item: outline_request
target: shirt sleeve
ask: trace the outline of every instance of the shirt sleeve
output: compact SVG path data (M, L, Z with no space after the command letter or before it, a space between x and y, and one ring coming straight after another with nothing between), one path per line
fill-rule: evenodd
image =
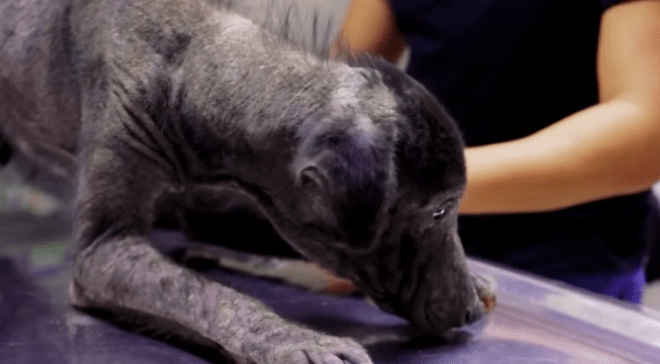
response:
M629 0L600 0L601 7L602 11L604 11L611 7L621 3L627 2Z

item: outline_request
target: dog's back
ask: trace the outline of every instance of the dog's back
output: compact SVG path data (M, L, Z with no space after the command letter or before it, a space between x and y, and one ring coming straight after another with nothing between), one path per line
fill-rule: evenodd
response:
M183 57L191 59L183 72L193 81L184 92L197 100L209 113L215 104L222 104L220 119L232 130L232 120L245 120L245 110L261 108L266 100L257 105L246 105L244 96L269 89L274 98L284 94L281 88L289 86L293 90L303 86L304 79L287 76L288 84L272 82L274 73L248 71L268 67L279 73L287 63L289 74L296 65L288 59L280 59L290 48L276 36L266 39L262 29L244 18L227 11L219 11L229 1L219 0L191 1L184 6L178 1L132 0L104 1L50 0L0 0L0 140L4 140L5 156L23 158L59 176L73 180L76 168L75 157L85 136L80 120L90 119L84 113L106 102L109 96L106 91L115 86L109 84L119 80L126 94L136 102L162 109L174 92L176 73L172 70L181 65ZM247 129L258 134L273 128L261 123L256 123ZM307 101L312 104L316 95L310 94ZM213 64L206 65L204 59L214 59ZM213 75L216 82L208 82L208 75ZM217 99L223 97L235 96L233 100ZM210 48L215 54L206 54Z

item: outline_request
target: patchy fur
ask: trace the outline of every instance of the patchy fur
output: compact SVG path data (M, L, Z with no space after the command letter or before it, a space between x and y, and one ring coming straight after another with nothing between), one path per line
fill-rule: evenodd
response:
M303 50L234 13L215 0L0 0L0 159L24 160L75 191L75 239L79 246L69 294L74 305L83 308L105 310L119 314L130 312L146 318L153 327L178 328L197 340L216 344L238 363L371 363L363 347L349 339L332 337L283 320L259 302L170 261L153 248L146 237L157 218L224 211L235 204L246 207L270 224L278 236L303 256L355 284L380 307L408 319L421 334L437 335L480 318L486 309L478 294L488 291L469 274L456 228L457 205L465 185L463 146L457 127L435 99L420 85L383 60L365 57L338 63Z

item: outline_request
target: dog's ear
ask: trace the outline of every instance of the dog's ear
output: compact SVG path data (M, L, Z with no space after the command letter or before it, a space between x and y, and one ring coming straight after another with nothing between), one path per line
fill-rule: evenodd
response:
M297 181L299 185L308 188L313 188L319 190L328 190L329 184L327 173L324 172L320 166L314 163L310 163L299 170L297 177Z

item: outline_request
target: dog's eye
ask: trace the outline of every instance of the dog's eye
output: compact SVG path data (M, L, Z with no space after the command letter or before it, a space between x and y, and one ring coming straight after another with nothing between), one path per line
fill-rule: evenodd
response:
M435 220L439 220L443 218L446 214L447 210L445 208L441 208L439 209L434 211L432 215L433 219Z

